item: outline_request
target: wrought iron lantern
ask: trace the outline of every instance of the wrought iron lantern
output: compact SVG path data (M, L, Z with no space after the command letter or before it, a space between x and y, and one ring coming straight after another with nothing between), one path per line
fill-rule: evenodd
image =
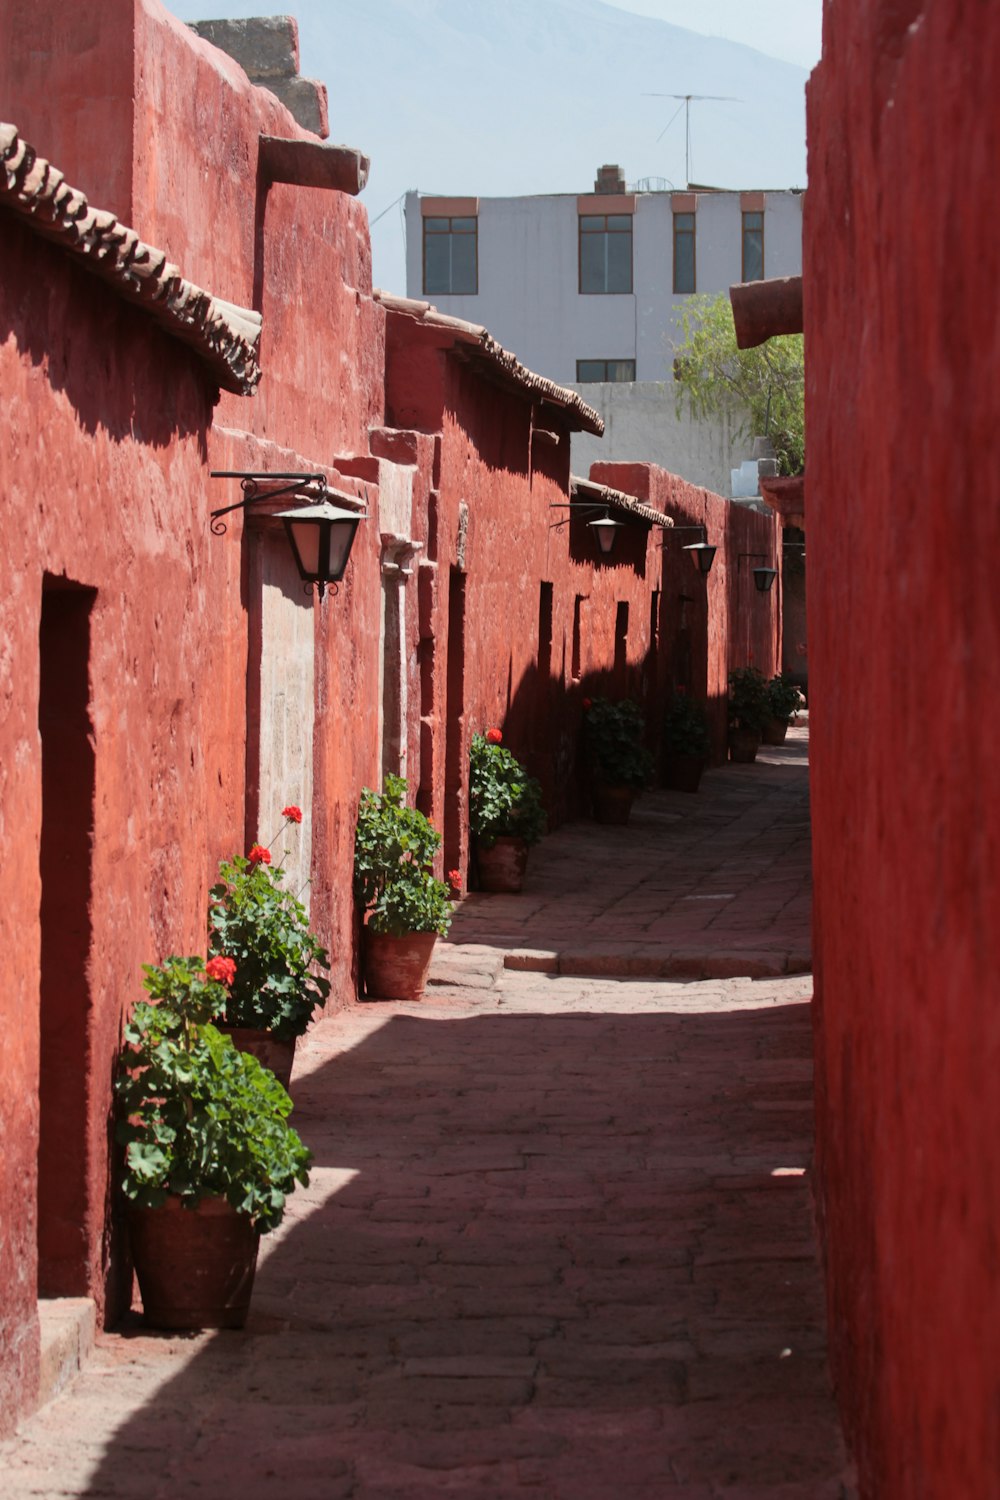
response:
M244 494L243 500L212 512L211 529L215 535L225 534L226 527L220 518L238 509L246 509L254 504L272 503L289 495L301 503L288 510L272 512L283 524L300 576L311 588L314 584L322 598L328 585L336 586L344 574L360 522L367 519L367 512L333 501L355 502L355 497L330 489L324 474L275 474L222 471L212 471L212 477L240 479Z
M604 555L609 555L613 549L618 530L625 524L610 517L606 508L602 516L587 523L590 528L594 530L600 551Z

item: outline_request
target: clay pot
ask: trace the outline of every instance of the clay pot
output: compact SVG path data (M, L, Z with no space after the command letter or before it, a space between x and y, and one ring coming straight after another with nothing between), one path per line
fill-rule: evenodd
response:
M397 936L375 933L366 927L364 932L365 982L366 992L369 998L412 1000L420 998L424 990L437 934L433 932L420 932Z
M762 738L764 744L774 746L784 744L789 724L787 720L772 718L765 722Z
M271 1071L286 1090L288 1090L293 1066L296 1038L281 1041L266 1029L233 1027L220 1023L217 1030L231 1037L234 1045L240 1051L250 1053L265 1067Z
M702 756L682 754L670 754L665 758L663 782L664 788L693 794L698 791L701 777L705 762Z
M730 760L735 763L754 763L761 738L759 732L743 727L730 728L729 735L729 746Z
M476 856L480 888L488 892L516 893L521 891L525 876L529 847L523 839L515 836L498 836L491 846L477 845Z
M255 1272L259 1235L248 1216L237 1212L225 1198L205 1197L193 1208L184 1207L180 1199L172 1196L159 1208L128 1206L128 1222L131 1245L146 1321L153 1327L167 1329L242 1328L246 1321Z
M596 821L606 825L624 825L628 823L636 789L629 785L612 785L601 782L595 782L593 788L593 808Z

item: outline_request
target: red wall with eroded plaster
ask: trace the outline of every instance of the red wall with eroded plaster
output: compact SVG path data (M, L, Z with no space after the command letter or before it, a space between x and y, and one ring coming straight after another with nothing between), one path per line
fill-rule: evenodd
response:
M11 877L0 914L6 980L0 998L0 1428L33 1403L38 1367L37 1295L89 1295L112 1318L129 1292L115 1239L109 1141L112 1073L123 1016L140 995L141 965L173 953L204 952L207 891L220 857L243 847L246 799L249 595L242 519L231 516L225 538L209 533L209 511L239 497L235 483L211 480L209 469L329 469L332 454L368 454L368 426L382 422L383 314L370 298L370 257L365 210L345 195L272 187L264 202L255 165L259 133L304 135L281 105L151 0L111 0L95 8L5 0L0 113L99 208L111 208L213 294L263 311L262 382L255 397L220 396L197 356L8 211L0 227L0 495L8 581L0 607L0 831ZM353 995L353 912L349 887L358 788L376 773L374 704L377 692L378 490L370 489L373 523L362 531L342 590L314 612L317 699L313 820L313 917L333 956L335 1004ZM70 749L78 765L53 761L45 795L51 813L69 816L65 846L44 837L41 738ZM68 724L56 724L59 693L44 694L44 663L51 679L67 671L81 702ZM55 1131L42 1129L42 1170L64 1150L63 1184L50 1200L39 1186L39 1099ZM46 580L59 595L68 582L92 591L45 609ZM74 884L64 865L82 855L87 878Z
M826 6L823 60L809 87L809 187L805 224L805 332L808 354L810 719L814 825L818 1179L829 1288L831 1347L837 1384L865 1495L873 1500L953 1500L1000 1496L1000 1227L1000 816L995 749L1000 727L995 671L1000 655L1000 473L996 453L1000 345L995 314L1000 263L993 184L1000 153L1000 32L995 7L965 0L838 0Z

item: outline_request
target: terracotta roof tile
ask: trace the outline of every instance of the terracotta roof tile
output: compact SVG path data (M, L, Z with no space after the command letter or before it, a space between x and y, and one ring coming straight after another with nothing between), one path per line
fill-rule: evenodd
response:
M207 364L219 385L238 394L252 395L260 379L259 346L261 314L219 299L183 278L178 268L169 262L165 253L142 242L136 231L120 223L113 213L90 207L85 195L67 184L62 174L21 139L14 124L0 122L0 203L25 219L33 230L80 257L84 266L111 284L126 299L141 306L169 334L191 345Z
M506 383L536 399L562 409L574 430L588 431L600 437L604 431L604 422L598 413L583 401L579 394L529 370L519 362L515 355L498 343L484 327L441 312L428 302L395 295L376 289L373 295L388 311L408 316L425 326L439 329L450 334L456 344L461 344L466 355L479 360Z
M629 494L578 476L570 476L570 499L586 503L605 505L610 509L617 510L649 524L665 529L673 527L674 520L652 506Z

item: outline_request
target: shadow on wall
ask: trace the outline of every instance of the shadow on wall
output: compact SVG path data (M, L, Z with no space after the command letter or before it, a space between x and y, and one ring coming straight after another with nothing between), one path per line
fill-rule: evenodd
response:
M136 1493L137 1459L154 1459L161 1486L268 1497L428 1496L458 1467L471 1488L513 1495L529 1462L546 1492L619 1495L623 1462L637 1494L749 1475L761 1485L829 1476L836 1440L827 1400L820 1286L812 1251L808 1178L771 1172L804 1165L808 1144L808 1006L768 1006L737 1013L494 1015L457 1020L394 1016L355 1048L295 1083L295 1122L316 1155L308 1216L291 1228L262 1265L247 1330L216 1335L115 1434L85 1493ZM719 1431L719 1399L740 1401L740 1421ZM754 1108L777 1093L788 1102L782 1110Z
M170 448L179 437L198 435L200 459L207 464L207 434L218 389L203 371L199 358L155 326L141 310L127 305L113 290L5 214L3 225L6 282L23 290L15 307L0 297L0 341L9 332L35 369L43 372L47 387L64 394L89 436L103 431L116 441L132 440L153 448Z

